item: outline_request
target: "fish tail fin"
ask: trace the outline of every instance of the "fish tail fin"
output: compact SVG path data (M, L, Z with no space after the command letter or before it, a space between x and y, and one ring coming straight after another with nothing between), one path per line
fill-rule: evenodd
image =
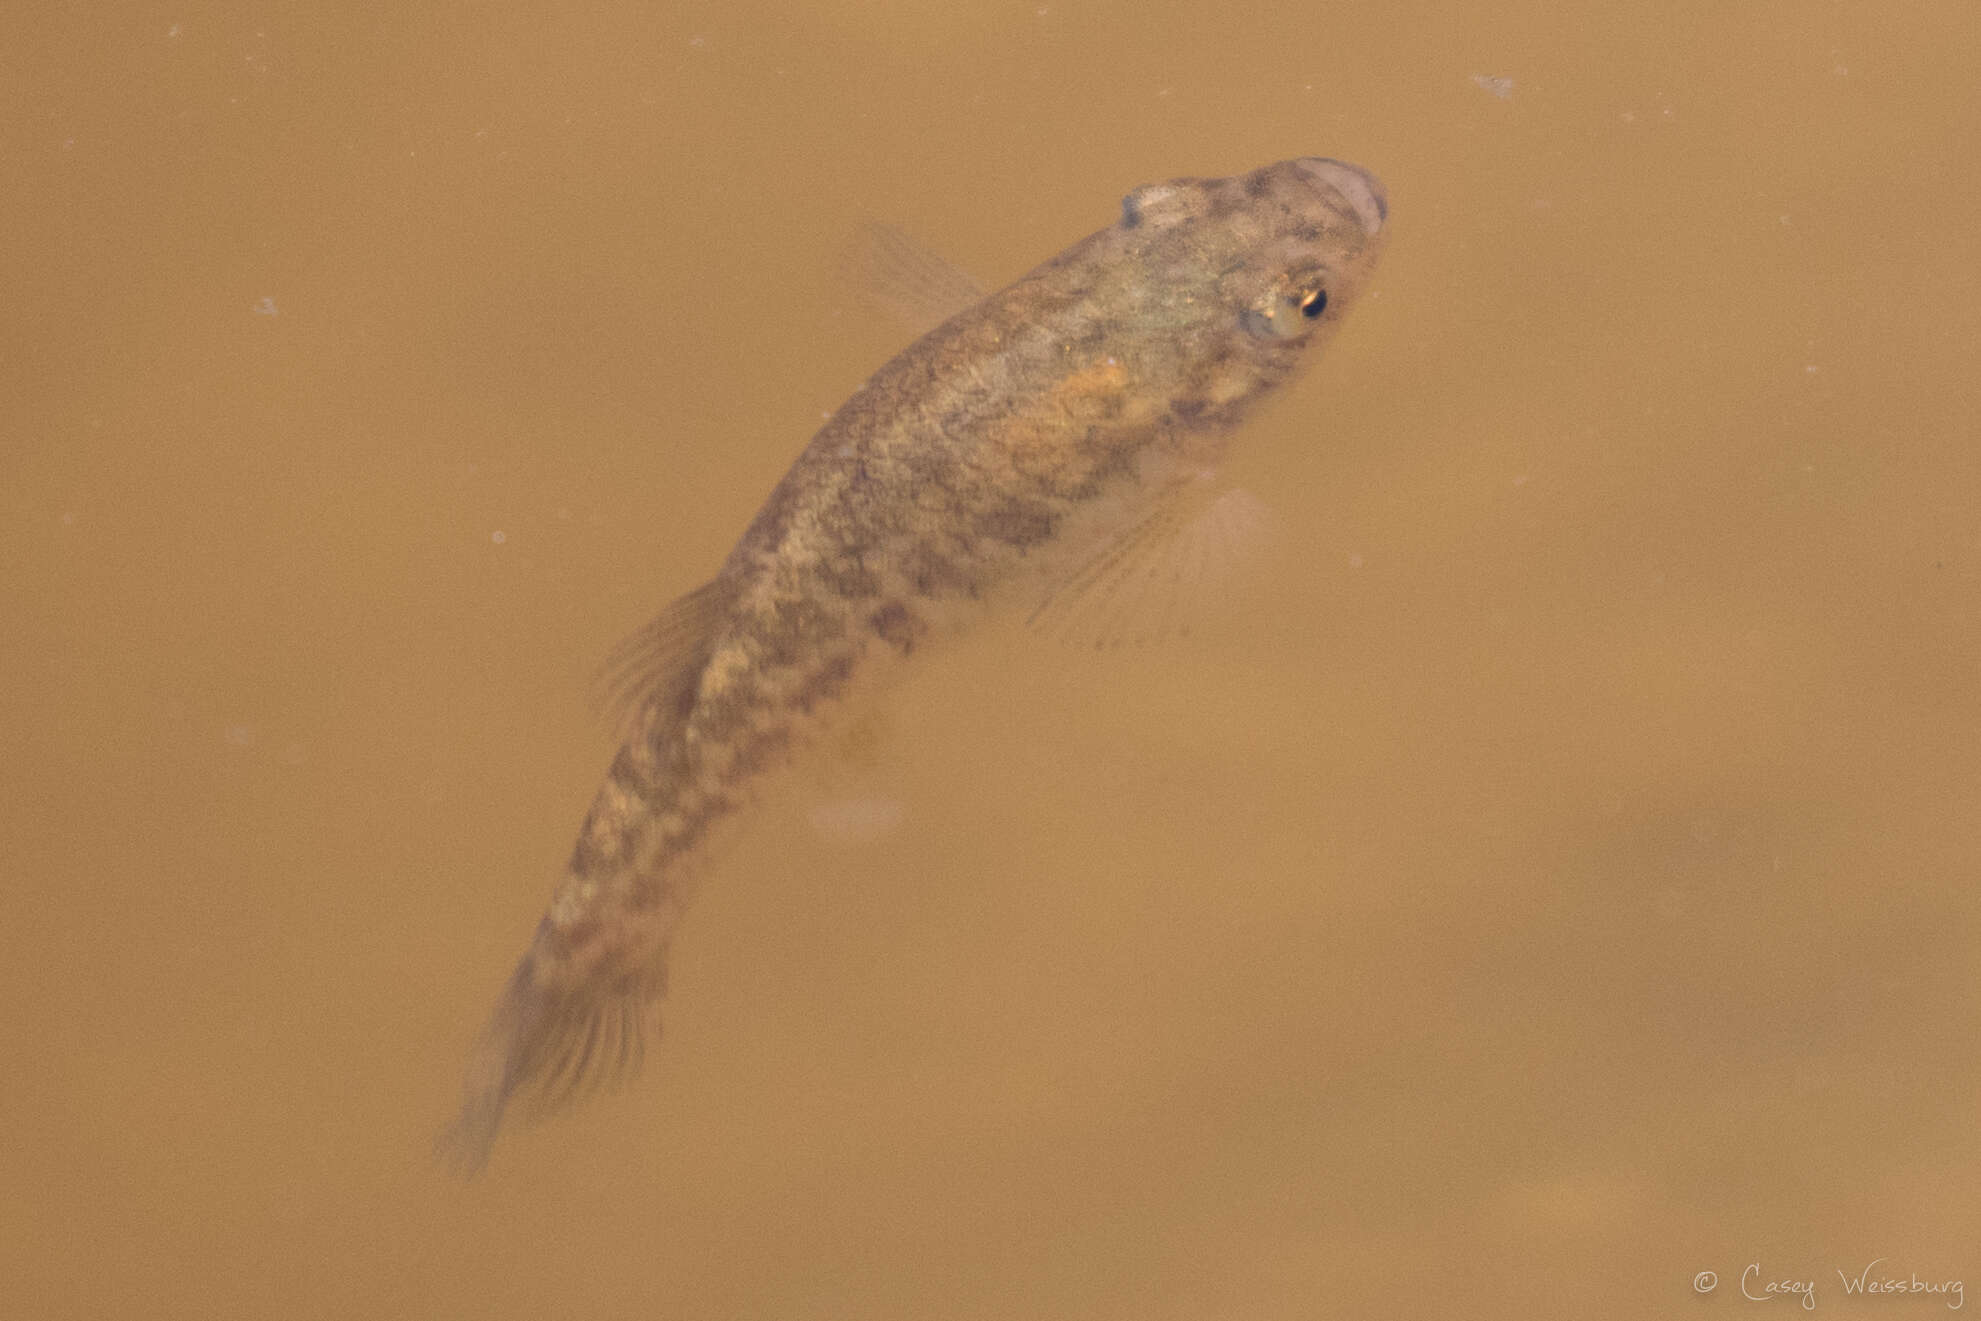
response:
M573 977L541 930L511 977L473 1049L460 1114L437 1138L434 1151L443 1164L462 1177L474 1177L486 1164L502 1122L513 1102L530 1118L539 1117L597 1088L616 1086L636 1073L643 1057L648 1026L665 981L658 968L644 976L609 975L599 967Z

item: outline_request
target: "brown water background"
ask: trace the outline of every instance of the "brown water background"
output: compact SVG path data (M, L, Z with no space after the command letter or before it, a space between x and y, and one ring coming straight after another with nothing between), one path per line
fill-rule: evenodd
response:
M0 1312L21 1317L1335 1318L1744 1315L1740 1281L1814 1280L1821 1315L1940 1316L1948 1297L1849 1297L1838 1274L1981 1282L1981 610L1981 183L1981 15L1961 3L1548 4L836 3L802 5L184 5L16 9L0 57L0 900ZM794 790L712 877L678 946L664 1039L635 1087L504 1141L483 1180L457 1184L428 1160L473 1033L537 916L610 751L583 688L609 644L710 572L819 419L903 342L834 273L862 221L891 220L997 283L1110 221L1128 187L1307 153L1366 163L1390 185L1386 264L1319 370L1247 433L1238 476L1279 513L1280 535L1193 638L1096 659L1004 633L939 658L895 696L867 778L903 806L900 826L864 842L821 836Z

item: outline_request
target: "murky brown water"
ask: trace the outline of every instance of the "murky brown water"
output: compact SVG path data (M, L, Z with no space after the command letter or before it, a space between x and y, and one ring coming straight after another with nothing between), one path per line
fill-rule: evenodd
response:
M17 19L6 60L0 698L3 884L0 1274L15 1316L1283 1318L1742 1315L1769 1281L1814 1281L1819 1314L1925 1318L1951 1299L1849 1295L1841 1276L1981 1282L1976 860L1981 860L1980 188L1972 164L1981 33L1971 6L1416 7L838 3L742 14L713 6L410 17L403 6L146 8L90 20ZM832 274L861 220L891 219L999 281L1108 221L1129 186L1307 153L1362 161L1388 181L1395 219L1379 281L1312 379L1250 433L1240 476L1284 517L1251 582L1194 641L1094 660L1006 635L945 656L897 695L869 779L905 810L876 840L824 839L793 796L711 880L678 948L665 1038L636 1087L506 1141L480 1183L455 1184L427 1159L475 1028L537 916L609 751L581 696L605 648L711 570L814 425L900 342Z

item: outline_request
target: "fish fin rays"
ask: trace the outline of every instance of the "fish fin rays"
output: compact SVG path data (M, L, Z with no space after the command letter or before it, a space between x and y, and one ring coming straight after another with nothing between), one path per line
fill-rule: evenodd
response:
M1229 584L1235 567L1270 537L1273 516L1260 499L1242 488L1212 489L1208 479L1189 479L1174 486L1144 517L1107 539L1053 582L1026 620L1029 628L1069 645L1096 650L1157 643L1189 632Z
M678 718L693 699L694 690L735 592L730 583L719 576L674 601L651 621L612 649L592 682L592 705L621 738L629 737L658 712L662 720Z
M543 979L542 938L516 969L473 1050L460 1115L436 1140L435 1153L442 1163L463 1177L471 1177L484 1168L505 1114L513 1109L530 1121L545 1116L590 1093L618 1086L636 1074L643 1059L647 1034L654 1029L654 1007L664 987L664 976L658 968L650 975L603 986L590 981L560 987Z
M919 337L985 297L987 291L966 272L932 252L896 227L870 222L862 226L844 262L845 275L864 302L900 322Z

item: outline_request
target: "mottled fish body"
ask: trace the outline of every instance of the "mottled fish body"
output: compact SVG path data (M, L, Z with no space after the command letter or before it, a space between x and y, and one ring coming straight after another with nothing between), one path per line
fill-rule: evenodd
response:
M1217 518L1212 477L1236 422L1308 361L1353 301L1381 250L1387 202L1373 175L1338 161L1302 157L1226 179L1180 179L1131 191L1116 223L947 319L878 371L815 435L712 580L674 604L623 649L614 666L626 712L625 739L583 825L561 884L475 1049L462 1113L442 1143L459 1166L479 1168L512 1101L540 1108L634 1067L664 981L665 952L700 867L771 774L889 672L1004 599L1066 614L1102 601Z

